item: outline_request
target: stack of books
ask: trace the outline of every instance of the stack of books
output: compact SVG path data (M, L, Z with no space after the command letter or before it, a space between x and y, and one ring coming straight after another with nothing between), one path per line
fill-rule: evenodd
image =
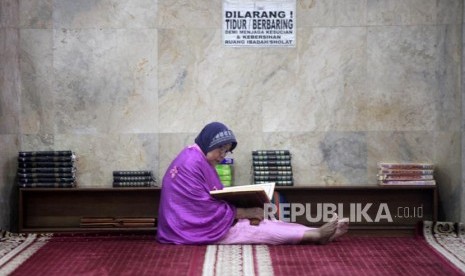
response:
M274 182L278 186L293 186L293 175L291 161L291 155L289 150L256 150L252 152L252 163L253 179L253 183L257 184L261 184L270 182Z
M76 186L76 179L75 175L76 169L75 165L76 155L70 150L65 150L61 151L21 151L18 155L18 171L17 169L18 183L19 187L30 188L71 188Z
M436 182L434 178L434 165L429 163L390 163L380 162L378 165L378 184L381 185L436 185Z
M215 166L215 168L217 172L221 182L222 182L223 186L230 186L234 185L234 169L233 165L234 163L234 159L232 158L225 158L221 163Z
M123 171L113 171L113 187L149 187L156 186L156 180L152 172L153 171L139 170L132 171L128 170Z

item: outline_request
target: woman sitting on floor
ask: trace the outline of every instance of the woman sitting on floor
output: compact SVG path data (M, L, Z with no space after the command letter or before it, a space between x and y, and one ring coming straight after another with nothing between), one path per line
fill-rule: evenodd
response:
M224 189L214 166L218 164L225 158L227 153L235 149L237 142L233 132L220 122L214 122L205 126L195 139L195 143L183 149L168 167L162 181L161 197L158 216L157 240L162 243L185 244L287 244L310 243L324 244L331 241L347 232L348 225L344 222L338 222L337 216L319 228L312 228L299 224L274 220L264 219L264 212L262 208L238 208L224 201L215 199L210 195L210 191ZM261 221L258 225L251 225L249 219L257 219Z

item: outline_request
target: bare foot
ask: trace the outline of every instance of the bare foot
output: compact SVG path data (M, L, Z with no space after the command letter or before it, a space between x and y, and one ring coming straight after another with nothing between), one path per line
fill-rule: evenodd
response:
M303 240L304 243L307 242L315 243L320 244L327 244L336 233L337 228L338 224L338 218L336 214L334 214L332 219L328 222L323 225L319 228L311 230L305 232Z
M338 238L347 233L349 226L349 219L347 218L343 218L338 220L337 227L335 233L330 237L329 241L333 241Z

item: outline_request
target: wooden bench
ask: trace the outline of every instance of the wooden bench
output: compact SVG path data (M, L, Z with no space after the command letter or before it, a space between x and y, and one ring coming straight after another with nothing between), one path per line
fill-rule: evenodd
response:
M327 187L313 186L305 187L296 186L292 187L276 187L276 191L286 200L278 206L282 209L280 213L286 215L287 219L310 226L320 226L332 211L350 219L350 233L356 235L413 235L419 222L426 220L437 220L437 211L438 207L436 186L349 186ZM80 223L82 217L105 217L124 218L157 217L158 207L160 196L160 188L20 188L19 195L19 232L78 232L101 231L143 231L156 232L156 226L135 228L113 226L109 227L83 227Z

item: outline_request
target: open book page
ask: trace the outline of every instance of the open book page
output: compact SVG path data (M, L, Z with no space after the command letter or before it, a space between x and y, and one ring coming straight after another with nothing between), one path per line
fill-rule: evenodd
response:
M247 208L254 207L262 207L263 209L263 204L269 203L272 197L274 191L275 185L274 181L269 183L257 184L239 186L227 187L221 190L210 191L210 194L217 199L224 200L229 202L237 207Z
M235 192L254 191L261 191L261 190L265 191L266 195L268 196L269 200L271 200L275 187L275 182L271 182L269 183L255 184L238 186L226 187L221 190L215 190L210 192L211 195L215 194L226 193Z

